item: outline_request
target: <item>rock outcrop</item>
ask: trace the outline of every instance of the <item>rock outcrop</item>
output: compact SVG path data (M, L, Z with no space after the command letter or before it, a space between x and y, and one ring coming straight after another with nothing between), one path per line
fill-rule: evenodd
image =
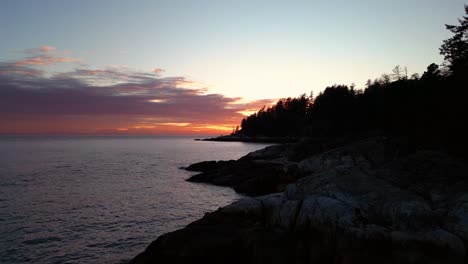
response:
M194 164L188 167L189 170L196 170L194 168L198 168L197 170L203 172L188 179L188 181L195 182L204 182L224 186L229 186L238 192L254 196L283 191L287 183L295 182L300 176L297 170L297 165L280 162L260 160L241 160L239 161L219 161L215 163L210 162L205 164L201 163Z
M319 153L337 146L343 144L344 140L314 140L310 139L295 143L270 146L260 150L250 153L238 160L222 161L205 161L193 164L184 169L191 171L202 172L191 177L186 181L210 183L216 185L232 187L237 192L252 196L262 195L284 191L287 184L294 182L303 177L304 175L298 168L298 163L297 161L314 154Z
M132 263L180 262L191 263L208 260L229 263L468 263L468 170L466 162L436 151L403 149L396 141L384 138L373 138L333 148L323 147L324 151L317 151L318 147L295 145L274 146L250 154L238 161L230 163L223 172L224 165L209 169L213 178L206 176L209 181L216 181L240 162L250 164L265 164L264 178L286 168L294 167L295 182L284 186L282 192L242 199L230 205L207 214L201 219L180 230L161 236L142 253L134 259ZM309 155L294 152L298 149L309 149ZM241 173L233 173L228 180L229 184ZM259 169L244 168L256 174Z

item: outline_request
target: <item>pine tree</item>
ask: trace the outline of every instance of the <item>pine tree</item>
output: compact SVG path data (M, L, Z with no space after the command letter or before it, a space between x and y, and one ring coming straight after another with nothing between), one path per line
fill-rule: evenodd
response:
M463 19L458 19L460 25L446 25L446 28L451 31L455 35L450 38L443 41L443 44L440 49L440 54L444 56L446 61L448 64L449 71L453 74L468 74L468 5L465 5L465 10L466 16L463 16Z

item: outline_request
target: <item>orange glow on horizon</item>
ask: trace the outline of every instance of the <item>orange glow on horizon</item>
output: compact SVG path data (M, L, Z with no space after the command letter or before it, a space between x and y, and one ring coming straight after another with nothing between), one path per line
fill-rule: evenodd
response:
M206 125L204 126L199 126L195 128L198 129L206 129L218 131L231 131L233 126L234 125Z
M239 125L241 120L238 118L233 118L226 123L218 123L215 119L211 122L205 123L173 122L150 122L134 123L130 120L127 120L123 117L95 117L84 116L79 117L59 119L39 118L35 120L26 120L12 119L4 123L0 123L0 134L88 134L92 135L119 134L126 134L130 135L134 134L175 135L213 135L228 134L232 132L233 128Z
M149 100L149 102L156 103L160 103L167 102L167 100L165 99L153 99Z
M131 128L136 129L152 129L156 127L154 126L146 125L143 125L139 126L134 126Z
M179 123L159 123L152 125L142 125L132 126L127 128L109 129L98 131L98 133L104 133L131 134L158 134L156 135L165 134L182 135L187 134L187 135L191 134L210 135L229 134L232 130L238 124L201 124Z
M184 127L190 125L190 123L174 123L169 122L165 123L157 123L158 125L169 126Z

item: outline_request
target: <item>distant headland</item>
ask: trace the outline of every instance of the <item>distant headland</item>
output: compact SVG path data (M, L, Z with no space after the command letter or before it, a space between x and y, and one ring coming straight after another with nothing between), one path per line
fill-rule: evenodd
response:
M195 140L200 141L208 141L231 142L241 142L262 143L289 143L298 141L300 139L297 137L280 137L260 136L256 136L252 137L244 135L240 133L234 133L236 134L218 136L218 137L200 139L200 138L195 139Z

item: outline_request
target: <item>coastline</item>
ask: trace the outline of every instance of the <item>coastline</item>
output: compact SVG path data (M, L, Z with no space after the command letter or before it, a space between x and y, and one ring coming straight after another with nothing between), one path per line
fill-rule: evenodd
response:
M248 154L237 161L203 162L191 165L186 169L202 172L187 180L233 187L237 191L251 196L207 214L202 218L177 231L160 236L142 253L133 259L131 263L173 262L192 263L209 260L231 263L281 263L290 262L313 263L424 263L466 263L468 239L468 184L465 180L468 170L465 163L442 152L408 147L407 142L392 138L375 137L356 141L320 142L312 140L271 146Z
M251 137L243 135L223 135L225 136L220 136L211 138L199 139L201 138L194 139L197 141L209 141L230 142L239 142L260 143L276 143L280 144L297 142L300 139L296 137L269 137L263 136Z

